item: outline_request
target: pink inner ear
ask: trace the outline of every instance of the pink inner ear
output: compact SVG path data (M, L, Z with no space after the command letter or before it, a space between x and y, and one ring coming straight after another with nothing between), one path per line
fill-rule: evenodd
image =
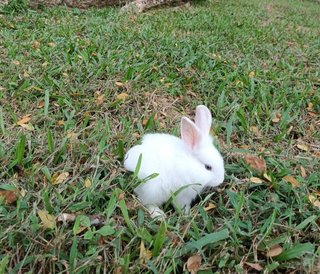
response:
M181 121L181 137L184 142L190 149L194 149L195 146L200 142L201 136L199 130L195 124L189 119L185 117L183 117Z

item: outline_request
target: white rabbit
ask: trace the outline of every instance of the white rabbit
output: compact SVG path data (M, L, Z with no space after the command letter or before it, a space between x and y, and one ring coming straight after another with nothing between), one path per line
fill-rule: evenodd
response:
M131 148L126 154L124 164L125 168L130 171L135 171L138 161L140 155L142 155L140 168L138 174L139 179L143 179L157 172L157 176L136 187L135 192L140 200L148 209L152 217L154 217L165 214L158 208L170 198L172 194L177 192L176 199L177 205L186 212L189 212L192 200L206 187L211 187L216 186L222 183L224 179L224 164L223 159L218 150L214 147L212 138L209 134L212 121L212 117L208 108L200 104L196 109L195 123L186 117L182 117L181 122L181 139L175 136L167 134L148 134L144 136L141 145L137 145Z

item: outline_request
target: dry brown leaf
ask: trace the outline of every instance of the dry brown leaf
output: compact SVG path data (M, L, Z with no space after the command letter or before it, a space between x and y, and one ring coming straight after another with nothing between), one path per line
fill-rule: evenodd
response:
M69 174L68 172L64 172L60 174L57 173L53 175L51 179L51 183L54 185L60 184L67 180L68 176L69 178Z
M104 102L104 95L101 95L97 97L95 101L96 105L102 105Z
M46 103L42 100L38 103L37 108L43 108L45 104Z
M261 134L260 133L259 130L257 126L252 126L249 128L251 129L249 130L257 135Z
M119 96L118 94L116 98L119 100L125 100L129 95L126 93L120 93Z
M90 188L92 184L91 180L88 178L84 181L84 184L86 188Z
M205 211L209 211L217 207L215 206L217 205L212 204L214 203L209 202L209 203L204 209Z
M124 193L122 192L118 195L118 199L119 201L124 199Z
M40 218L42 223L45 228L48 228L53 229L55 225L56 221L55 223L55 218L54 216L47 213L46 211L42 210L38 210L38 213L37 211L39 218Z
M301 175L303 178L307 178L305 177L307 176L305 168L302 166L300 166Z
M124 83L118 81L114 83L117 85L115 86L119 87L123 87L124 85Z
M57 123L58 125L63 126L64 125L64 121L63 120L59 120Z
M4 199L5 204L10 204L16 201L18 197L17 196L15 192L10 190L2 190L4 191L0 191L0 197L3 197Z
M278 244L277 244L273 246L267 251L266 256L269 257L274 257L280 255L282 252L282 247Z
M272 118L272 122L277 123L281 120L281 113L277 112L274 114L273 120Z
M17 125L22 126L28 123L29 123L29 122L31 119L31 114L28 114L24 116L23 115L22 119L20 119L17 123Z
M282 178L284 179L282 180L286 180L284 181L291 183L294 188L299 187L300 185L300 184L293 176L289 175L288 175Z
M193 274L197 273L201 265L201 260L202 260L201 256L197 254L198 255L194 255L190 257L189 258L187 261L187 270Z
M256 177L252 177L248 180L250 180L250 182L259 184L263 183L263 180L259 179L261 178Z
M318 199L317 198L314 194L312 194L308 196L310 203L319 208L320 208L320 200Z
M250 263L246 262L245 264L246 264L252 268L258 271L262 271L263 270L262 266L258 263Z
M307 145L303 144L297 144L297 148L301 150L306 151L306 152L309 151L309 147Z
M145 248L144 243L142 240L140 246L140 251L139 258L141 263L145 263L150 260L152 256L152 252L148 249Z
M122 268L123 267L119 266L115 268L114 273L115 274L122 274L123 273Z
M244 159L245 163L247 163L250 167L252 169L260 174L262 174L266 172L267 168L266 169L266 164L264 160L264 159L258 157L253 155L246 154L245 156L244 154Z

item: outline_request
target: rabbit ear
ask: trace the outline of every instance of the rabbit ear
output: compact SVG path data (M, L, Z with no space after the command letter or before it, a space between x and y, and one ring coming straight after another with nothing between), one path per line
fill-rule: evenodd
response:
M192 149L199 143L201 139L201 135L199 130L197 126L189 119L186 117L182 117L181 124L181 138L186 145L190 148Z
M212 116L210 111L207 107L203 105L199 105L196 109L195 122L196 126L200 129L201 134L207 135L209 134L212 122Z

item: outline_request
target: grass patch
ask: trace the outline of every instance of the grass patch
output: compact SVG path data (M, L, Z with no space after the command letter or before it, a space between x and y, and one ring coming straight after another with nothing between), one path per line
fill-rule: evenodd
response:
M0 176L2 198L0 204L0 271L9 273L24 272L125 273L129 272L182 273L189 257L197 253L201 256L201 273L253 271L258 265L268 273L298 271L308 273L320 271L319 218L320 158L319 29L318 3L313 1L207 1L195 4L191 8L161 9L138 15L124 15L116 8L83 11L59 7L36 12L29 10L11 15L7 11L0 15L0 155L1 159ZM165 222L160 223L150 219L132 194L133 177L123 170L122 161L125 151L139 140L144 133L155 131L177 133L179 120L183 113L191 114L198 103L206 104L212 111L214 119L213 130L219 141L226 163L226 184L215 190L205 193L193 208L191 216L184 216L169 209ZM242 161L242 153L253 153L265 159L269 178L259 184L249 182L249 178L259 176ZM74 214L75 221L57 221L61 213ZM298 188L285 180L284 176L292 176L299 182ZM7 203L9 195L16 195L16 201ZM217 207L210 210L205 208L211 202Z

